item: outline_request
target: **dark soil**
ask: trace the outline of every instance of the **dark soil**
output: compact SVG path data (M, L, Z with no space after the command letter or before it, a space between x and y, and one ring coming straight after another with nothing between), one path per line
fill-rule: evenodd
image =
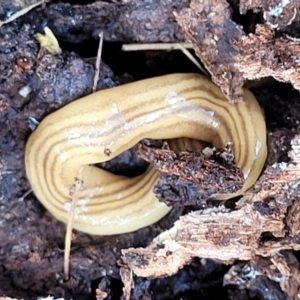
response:
M36 8L13 22L3 25L0 29L0 233L0 295L28 299L51 295L68 299L95 299L97 288L105 286L109 294L107 299L120 299L122 292L122 284L117 263L122 249L147 246L153 238L166 229L171 227L181 214L189 210L175 209L165 218L156 224L133 233L106 237L96 237L74 231L71 250L70 267L71 280L63 281L63 266L65 225L55 219L45 210L32 193L23 197L30 187L24 171L24 150L26 141L35 125L34 120L41 121L46 115L69 102L92 92L95 58L97 53L99 32L104 31L104 43L100 76L97 89L103 89L135 80L176 72L197 72L196 67L179 51L121 52L121 43L146 42L176 42L186 40L172 13L188 6L188 1L147 1L133 0L129 1L113 1L70 4L53 1L44 8ZM192 263L171 277L150 280L137 277L132 299L218 299L282 299L282 293L275 284L274 294L264 295L261 291L274 283L258 282L256 291L240 290L235 286L223 287L223 278L230 266L208 260L194 259ZM295 135L299 122L299 93L288 84L272 81L267 85L263 85L252 89L265 111L267 126L273 133L270 139L269 163L287 160L290 139ZM46 53L38 58L39 46L33 36L44 22L48 24L60 42L64 54L57 56ZM128 151L104 167L113 171L131 175L145 170L145 163L136 157L133 151ZM235 18L244 22L243 27L252 28L257 20L255 13L245 19L235 11Z

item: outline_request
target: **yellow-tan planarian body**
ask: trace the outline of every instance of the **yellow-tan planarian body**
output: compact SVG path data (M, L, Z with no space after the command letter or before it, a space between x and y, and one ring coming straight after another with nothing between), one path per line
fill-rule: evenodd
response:
M133 231L156 222L169 212L170 208L157 200L152 191L154 185L158 179L158 172L150 166L145 174L132 179L115 175L90 165L109 160L131 147L144 138L159 139L171 139L183 137L200 140L211 143L218 148L231 144L237 164L244 172L245 184L238 194L243 193L256 181L262 169L266 156L266 131L263 113L252 93L247 90L244 91L244 101L234 105L228 102L218 87L201 75L195 74L174 74L132 83L97 92L73 102L46 117L32 134L27 142L25 155L26 173L33 190L37 197L50 212L61 221L66 222L69 216L70 200L69 191L79 170L83 166L84 189L80 192L73 223L74 228L91 234L108 235ZM221 200L233 195L219 195Z

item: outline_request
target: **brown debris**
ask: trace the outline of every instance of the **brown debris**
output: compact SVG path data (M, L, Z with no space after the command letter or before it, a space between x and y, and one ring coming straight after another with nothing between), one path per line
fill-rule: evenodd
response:
M228 99L232 102L237 102L242 100L244 79L257 79L272 76L278 81L289 82L295 87L293 88L300 90L300 63L298 58L300 53L300 44L298 40L294 40L286 37L275 37L275 32L269 28L268 24L262 25L257 25L255 33L247 36L238 25L231 20L231 14L228 3L224 0L205 0L201 1L191 1L190 8L185 8L179 13L175 14L177 20L181 26L185 33L187 38L193 45L197 55L201 60L212 76L212 80L220 87Z
M271 30L265 25L257 25L255 33L243 38L239 40L235 40L232 44L237 53L235 65L246 79L256 79L271 76L275 78L276 80L291 83L295 89L300 90L300 63L298 58L300 54L300 45L299 41L283 37L275 38L275 32Z
M254 207L258 208L259 206L264 205L269 206L272 210L275 213L282 218L284 218L289 207L298 203L294 200L300 196L300 191L298 187L300 178L299 174L300 170L300 136L297 134L291 142L292 149L289 153L289 157L293 160L289 163L281 162L268 167L267 168L251 190L240 200L237 206L242 208L245 203L253 203Z
M203 211L193 212L180 218L170 230L163 233L153 240L152 244L147 248L127 249L122 251L123 257L123 262L127 263L136 275L146 277L171 275L175 273L194 257L208 258L217 260L227 264L232 263L235 259L244 260L249 260L255 255L255 251L258 246L257 242L262 233L266 231L276 231L277 235L283 237L283 231L284 226L280 218L264 216L257 212L249 205L247 205L238 211L228 212L221 207L220 209L208 209Z
M193 44L195 52L212 76L212 81L218 85L229 100L233 102L241 101L243 94L242 88L244 81L241 72L235 65L236 57L236 52L231 44L232 39L238 39L242 37L243 33L239 26L232 21L228 3L224 0L208 0L196 1L192 0L190 4L190 8L186 8L175 14L176 19L185 33L187 39Z
M283 129L278 129L271 132L268 132L267 139L268 155L266 164L271 165L277 162L278 161L283 161L287 162L288 161L287 154L291 149L291 141L295 134L292 131L285 128L281 128ZM291 104L291 108L293 107Z
M33 65L33 61L25 57L19 57L21 58L17 58L13 67L14 72L20 75L22 73L26 70L31 69Z
M151 296L156 294L151 291L152 290L151 285L152 281L144 278L133 278L133 272L127 266L122 268L121 267L120 272L121 276L124 287L123 288L123 294L121 300L151 300L154 298Z
M135 249L131 249L122 250L122 259L124 263L126 263L135 274L135 275L145 277L153 277L170 276L176 273L176 272L187 264L191 262L192 257L185 252L187 251L181 250L171 251L163 249L155 250L150 250L139 248ZM140 263L144 260L144 264Z
M289 235L294 238L295 238L300 241L300 205L298 205L300 201L300 198L296 198L293 205L292 206L288 212L286 223L287 222L288 229L289 228L290 228Z
M133 273L131 269L126 266L123 265L120 269L120 274L122 281L124 285L123 290L123 294L122 299L125 300L129 300L130 298L131 290L134 284L133 281Z
M278 253L270 258L265 258L257 256L250 263L240 263L231 267L231 268L224 277L224 285L232 284L236 285L240 289L244 289L246 288L253 291L257 294L264 294L267 289L269 294L276 298L275 294L280 296L275 299L298 299L297 295L300 284L300 279L299 264L293 253L289 251L283 251L282 253ZM275 284L275 283L280 284L281 292Z
M298 21L300 16L299 13L300 8L298 0L291 0L287 1L283 0L240 0L240 13L245 14L248 10L252 10L255 12L263 11L263 17L267 25L272 29L284 29L293 22Z
M228 150L215 150L206 148L206 154L198 152L186 151L172 151L166 141L161 148L157 148L149 146L149 142L145 140L137 146L136 153L142 158L152 163L160 172L160 179L154 188L154 192L159 199L164 202L171 205L200 205L205 204L207 199L218 193L233 193L237 191L242 187L244 180L242 171L236 167L232 153Z
M110 294L110 290L109 286L110 284L110 280L106 277L104 277L100 282L98 285L98 288L96 290L96 300L102 300L106 299L109 294Z
M139 276L163 276L172 274L182 267L185 262L189 262L192 257L210 258L228 264L237 259L242 260L253 260L256 255L267 257L273 257L283 250L291 249L296 250L300 249L298 234L299 229L297 219L299 209L291 208L288 215L288 208L293 205L298 206L297 200L300 196L300 175L300 136L296 136L292 141L292 151L288 154L292 160L289 164L279 163L267 168L263 175L254 187L239 201L238 210L229 212L221 208L212 210L193 212L180 218L171 229L161 234L153 240L152 244L147 248L127 249L122 251L122 260ZM286 216L288 219L287 224L283 223Z
M96 300L100 300L107 299L105 298L109 295L107 293L99 289L96 289Z

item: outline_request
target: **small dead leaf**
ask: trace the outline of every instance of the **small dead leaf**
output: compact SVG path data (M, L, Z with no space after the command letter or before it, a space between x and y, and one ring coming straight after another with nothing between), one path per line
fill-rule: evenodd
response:
M46 48L50 53L54 55L63 53L56 38L53 33L50 29L49 27L45 27L44 30L44 35L39 33L35 34L35 37L40 44L42 48Z

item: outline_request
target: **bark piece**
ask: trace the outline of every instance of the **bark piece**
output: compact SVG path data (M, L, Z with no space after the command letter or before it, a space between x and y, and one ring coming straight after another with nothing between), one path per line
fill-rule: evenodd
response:
M272 76L278 81L289 82L295 87L293 88L300 90L300 63L298 58L300 53L300 45L299 40L285 37L276 37L275 32L270 29L268 25L257 25L255 33L246 36L242 29L235 23L231 20L231 13L228 3L224 0L204 0L200 1L191 1L190 8L185 8L179 13L175 14L177 20L184 31L187 38L193 45L197 55L201 60L212 76L212 80L220 87L230 102L237 102L242 100L244 79L257 79Z
M245 14L248 10L252 10L255 12L263 11L263 17L269 27L273 29L284 29L293 22L299 20L299 14L300 6L298 0L291 0L287 1L283 0L240 0L240 13Z
M300 90L300 62L298 58L300 53L300 44L297 39L293 40L286 37L280 37L276 38L275 32L271 30L265 25L257 25L255 33L241 39L236 40L232 43L235 50L238 54L236 57L235 68L236 66L246 79L256 79L271 76L279 81L291 83L295 89Z
M163 144L162 148L157 148L146 145L145 142L138 144L136 151L139 156L147 161L151 162L160 172L160 179L154 188L154 192L159 200L171 205L178 205L183 206L196 205L201 206L206 204L206 200L219 193L233 193L242 188L244 181L243 173L235 164L233 155L230 150L220 150L205 148L205 152L183 151L174 151L170 149L167 143Z
M120 264L122 267L120 269L120 274L124 287L123 286L123 291L122 300L130 300L131 298L131 291L134 286L132 270L129 269L128 266L122 266L122 262L120 262Z
M300 279L299 264L293 253L290 251L283 251L282 253L278 253L269 258L265 258L257 256L249 263L240 263L233 266L224 277L224 285L232 284L236 285L240 289L244 289L246 288L252 291L258 296L263 299L265 299L265 291L268 290L268 295L272 295L272 299L298 299L297 295L300 284Z
M152 244L148 248L144 249L140 248L136 249L131 248L122 251L123 256L122 260L129 265L136 275L146 277L171 275L175 273L194 257L208 258L217 260L228 264L232 263L235 259L244 260L250 260L258 246L258 240L263 232L275 230L277 235L283 237L283 231L284 225L280 218L264 216L259 213L254 211L250 205L246 205L242 209L232 212L227 212L209 209L202 211L194 212L180 218L170 230L163 233L153 240Z
M268 150L268 155L266 164L268 165L272 165L278 161L284 162L288 162L289 158L288 160L287 154L291 149L291 141L294 136L293 132L285 128L281 129L277 129L271 132L268 132L267 140Z
M104 277L100 282L98 285L98 288L96 290L96 300L103 300L107 298L110 293L111 292L109 287L111 282L110 281L107 277Z
M256 255L267 257L272 256L285 249L299 250L300 246L296 239L295 233L298 234L298 223L292 221L296 217L293 213L288 224L296 226L297 228L287 227L284 221L287 215L288 209L291 205L300 205L294 200L300 198L300 137L298 134L292 141L292 151L288 154L292 160L289 164L283 163L275 164L267 169L254 187L240 200L237 211L227 212L210 212L204 211L194 212L180 218L171 229L163 233L153 240L152 244L145 249L139 248L135 249L131 248L122 251L123 259L138 276L163 276L171 274L181 267L184 262L188 262L193 257L211 258L226 263L231 263L235 260L249 260ZM292 212L297 211L293 208ZM294 239L288 236L291 235Z
M176 19L184 31L187 38L193 45L196 53L212 76L212 81L218 85L229 100L233 102L241 101L243 94L242 88L244 81L240 70L235 65L236 57L236 52L232 44L232 40L242 38L243 32L239 26L231 20L231 14L228 3L224 0L209 0L195 1L191 0L190 8L186 8L175 14Z

